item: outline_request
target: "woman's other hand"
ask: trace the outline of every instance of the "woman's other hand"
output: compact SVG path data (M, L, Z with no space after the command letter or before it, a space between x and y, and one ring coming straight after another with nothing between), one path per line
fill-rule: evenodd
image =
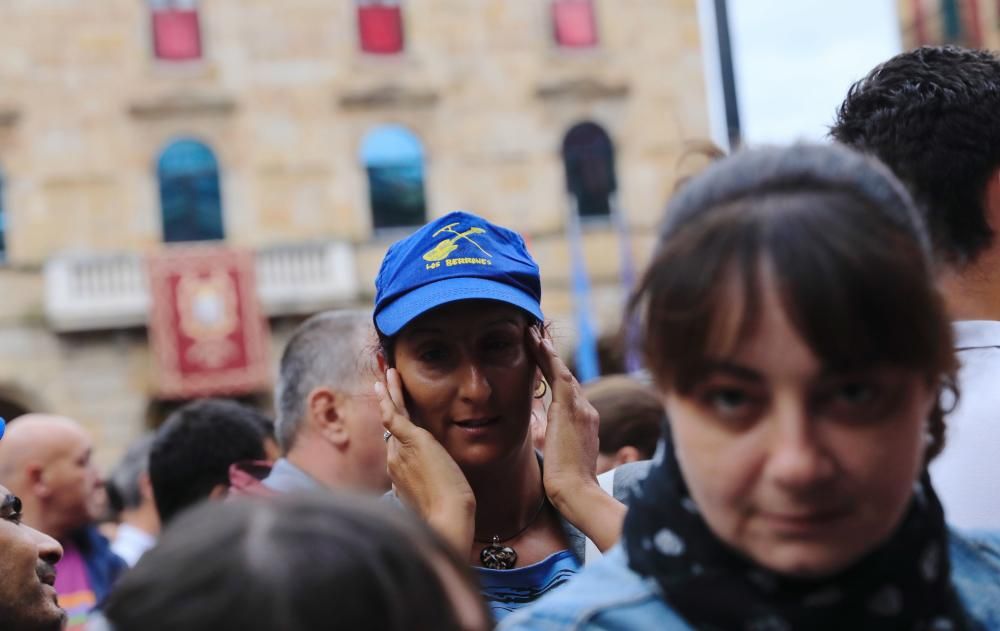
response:
M550 339L543 337L538 327L528 327L528 346L552 391L552 401L548 409L544 451L544 467L543 484L548 498L560 513L579 529L603 551L615 544L620 537L626 507L601 489L596 480L599 417L595 409L585 398L579 384L566 365L558 356Z
M397 370L391 367L385 372L386 383L376 382L374 388L379 401L383 425L391 435L387 442L387 470L397 495L417 512L464 557L469 554L473 541L476 500L471 488L459 467L437 440L427 431L412 423L405 406L401 379Z

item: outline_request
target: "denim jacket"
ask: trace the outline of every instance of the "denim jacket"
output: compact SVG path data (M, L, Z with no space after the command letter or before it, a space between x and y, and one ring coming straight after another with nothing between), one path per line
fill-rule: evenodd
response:
M498 627L502 631L520 630L545 631L584 629L593 630L603 629L620 631L636 629L688 630L692 628L662 599L660 588L654 579L641 576L628 567L626 552L617 545L602 559L586 568L565 586L530 606L512 614ZM1000 631L1000 533L960 534L952 530L950 534L950 549L953 583L968 615L970 630Z

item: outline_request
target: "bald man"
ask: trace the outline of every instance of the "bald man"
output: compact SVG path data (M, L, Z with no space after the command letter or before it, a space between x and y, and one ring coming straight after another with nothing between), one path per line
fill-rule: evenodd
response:
M56 416L33 414L20 417L11 423L0 445L0 480L21 500L24 523L56 539L63 547L64 555L57 565L56 589L60 604L68 613L68 631L83 630L88 612L107 595L114 581L126 566L123 560L112 553L108 543L97 531L94 524L102 503L102 485L99 474L91 459L92 442L87 432L74 420Z

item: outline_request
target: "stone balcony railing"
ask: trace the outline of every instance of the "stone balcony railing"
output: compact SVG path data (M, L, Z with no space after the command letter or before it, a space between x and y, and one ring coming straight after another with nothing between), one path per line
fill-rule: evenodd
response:
M65 254L50 259L45 267L45 314L50 325L55 331L65 332L145 326L148 319L150 300L145 260L141 254ZM359 293L353 248L344 242L312 242L262 248L254 251L258 293L263 310L268 316L305 315L353 301Z

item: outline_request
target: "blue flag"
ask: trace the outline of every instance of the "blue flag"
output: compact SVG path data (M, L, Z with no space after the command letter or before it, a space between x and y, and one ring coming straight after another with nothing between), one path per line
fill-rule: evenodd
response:
M577 332L577 344L575 356L576 376L582 384L600 377L600 370L597 351L597 342L590 304L590 285L583 252L582 235L578 211L575 197L571 196L571 210L569 214L568 229L569 244L571 252L572 278L572 291Z

